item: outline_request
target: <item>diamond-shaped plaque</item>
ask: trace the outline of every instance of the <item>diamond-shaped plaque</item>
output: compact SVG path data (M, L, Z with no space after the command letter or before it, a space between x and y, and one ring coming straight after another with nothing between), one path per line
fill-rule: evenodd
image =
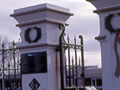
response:
M34 78L33 79L29 84L30 88L33 90L37 90L40 86L39 82Z

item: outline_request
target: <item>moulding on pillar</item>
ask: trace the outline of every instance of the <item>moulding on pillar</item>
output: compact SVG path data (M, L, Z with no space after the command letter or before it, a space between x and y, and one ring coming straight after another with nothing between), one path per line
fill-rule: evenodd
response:
M68 16L72 16L74 14L70 13L69 9L68 9L61 7L60 7L46 3L45 4L35 5L37 6L28 7L20 9L15 10L13 15L12 13L10 16L15 18L19 23L20 24L15 25L19 27L30 25L34 25L35 24L47 22L47 23L60 24L64 24L68 25L64 22L70 17ZM22 18L23 17L25 18Z
M115 6L104 8L98 9L93 12L96 13L109 12L115 10L120 10L120 4L119 6Z
M120 0L85 0L91 2L97 9L106 8L111 6L112 7L116 6L120 6L120 2L119 4Z
M16 25L18 27L20 27L28 25L38 24L46 22L48 23L59 24L66 24L64 25L68 26L68 24L64 22L52 19L48 18L42 18L44 19L33 20L26 22L21 23Z

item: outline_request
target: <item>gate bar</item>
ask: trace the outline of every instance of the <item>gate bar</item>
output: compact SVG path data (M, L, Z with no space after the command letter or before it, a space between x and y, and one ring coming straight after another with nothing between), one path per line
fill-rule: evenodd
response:
M59 38L59 43L60 55L60 69L61 81L61 90L64 90L64 78L63 71L64 73L63 66L64 66L63 61L63 48L62 50L63 44L63 36L65 31L65 27L62 31L62 32Z
M76 38L74 38L74 42L75 46L74 48L75 52L75 59L76 71L76 81L75 79L76 83L76 88L78 86L78 82L77 78L78 80L78 76L77 63L77 55L76 42Z
M81 48L81 55L82 67L82 78L83 84L83 88L85 88L85 75L84 62L84 53L83 42L83 38L81 34L79 37L80 38L82 47Z
M5 59L4 54L5 51L4 50L5 45L4 47L4 43L2 43L2 60L3 68L3 72L2 85L2 90L5 90L5 82L4 69L4 57Z
M68 59L69 71L69 87L71 87L71 69L70 56L70 47L68 45ZM69 35L67 39L68 41L69 44Z
M13 40L13 54L14 66L14 90L16 90L16 67L15 54L15 42Z
M75 83L74 72L74 60L72 56L72 72L73 84L75 87Z
M65 74L66 86L68 86L67 77L67 60L65 56Z

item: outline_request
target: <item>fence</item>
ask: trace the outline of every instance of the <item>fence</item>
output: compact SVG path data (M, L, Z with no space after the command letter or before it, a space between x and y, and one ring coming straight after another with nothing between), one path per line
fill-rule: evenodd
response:
M60 57L61 61L60 59L61 63L61 86L62 90L76 90L78 89L83 90L80 88L84 88L85 86L85 80L84 65L84 55L83 42L83 38L80 34L78 42L76 38L75 37L73 43L70 42L70 39L68 35L67 40L65 40L64 35L64 33L62 33L60 41L60 45L61 53L60 55L61 59Z
M20 55L19 51L16 47L15 43L13 42L12 44L8 43L2 43L0 46L1 47L0 54L0 89L3 90L21 90L21 71L20 67L21 69L20 65L21 67L20 63L21 65L20 59Z

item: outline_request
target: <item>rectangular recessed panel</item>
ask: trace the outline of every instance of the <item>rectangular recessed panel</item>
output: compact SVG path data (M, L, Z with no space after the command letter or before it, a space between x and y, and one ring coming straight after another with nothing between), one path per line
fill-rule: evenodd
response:
M21 69L22 74L26 74L37 73L46 73L47 71L47 53L45 52L37 52L33 53L29 53L23 54L21 56L21 68L22 70Z

